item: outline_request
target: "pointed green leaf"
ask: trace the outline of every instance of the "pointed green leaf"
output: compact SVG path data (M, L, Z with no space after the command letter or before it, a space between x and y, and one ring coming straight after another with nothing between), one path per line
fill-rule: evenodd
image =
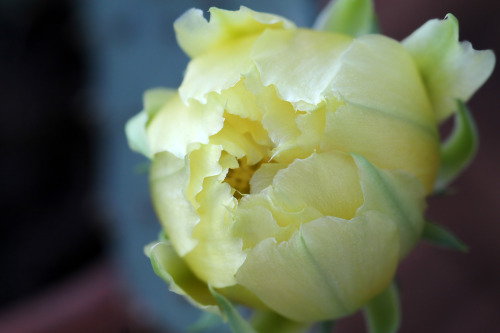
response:
M478 133L472 116L465 105L462 101L457 101L457 105L458 111L455 116L455 126L453 131L449 138L441 145L441 164L436 183L435 188L438 191L443 189L451 183L470 163L476 154L479 143Z
M463 252L467 252L469 248L465 244L449 231L443 227L434 223L427 221L424 227L423 233L422 237L428 241L446 248Z
M210 285L209 287L210 291L213 296L219 304L223 315L227 318L228 322L234 333L257 333L249 323L240 315L231 302L219 293L214 290Z
M364 309L364 313L368 328L370 333L390 333L397 332L400 324L401 318L398 291L394 281L387 289L370 301Z
M374 12L373 3L371 0L332 0L323 10L319 15L313 26L314 29L345 34L355 37L371 33L376 33L378 30L378 26L376 16Z

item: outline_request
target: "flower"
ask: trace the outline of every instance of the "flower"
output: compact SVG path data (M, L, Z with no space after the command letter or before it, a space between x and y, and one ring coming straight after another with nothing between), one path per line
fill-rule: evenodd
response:
M494 57L490 51L475 51L467 44L459 44L456 19L430 21L401 43L381 35L348 36L343 34L298 28L287 19L242 7L237 12L210 8L211 20L206 22L200 10L190 9L174 25L179 44L191 59L179 90L157 89L146 92L144 111L130 120L126 129L131 147L152 159L150 182L153 202L167 238L146 248L158 274L171 283L171 288L201 308L212 309L216 303L207 286L212 287L230 299L253 307L269 309L297 322L311 322L342 317L359 309L391 283L398 263L419 241L424 223L425 197L432 192L440 162L440 143L437 125L453 113L455 99L467 100L491 73Z

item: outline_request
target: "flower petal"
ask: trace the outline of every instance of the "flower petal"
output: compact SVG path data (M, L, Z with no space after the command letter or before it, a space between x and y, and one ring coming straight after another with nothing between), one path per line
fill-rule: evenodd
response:
M430 20L404 40L402 44L411 54L422 76L435 111L437 120L443 121L456 110L456 99L466 102L487 79L492 73L495 62L495 56L491 50L481 51L474 50L469 42L458 43L458 20L449 13L444 20Z
M229 11L213 7L209 10L211 15L209 23L204 17L201 10L192 8L178 18L174 24L177 40L182 49L192 58L210 50L224 43L229 43L233 40L244 36L257 34L268 28L282 28L289 29L294 28L294 24L290 21L282 17L271 14L252 11L248 7L241 6L238 11Z
M304 110L309 110L313 108L323 100L325 90L327 90L338 69L338 59L342 52L352 43L352 38L342 35L301 29L297 30L267 30L258 38L252 51L251 56L259 71L263 86L275 85L281 99L295 104L297 109Z
M154 242L145 247L145 253L151 260L155 273L168 283L170 290L184 297L192 304L200 309L216 313L220 313L217 302L210 292L208 288L207 284L197 279L184 262L177 254L169 242Z
M167 151L179 158L183 158L191 150L193 145L204 144L209 142L209 137L219 131L223 126L224 121L223 114L223 106L216 101L211 100L206 104L201 104L195 101L188 106L182 102L178 95L175 95L159 110L149 124L147 130L149 144L153 155L159 152Z
M246 256L242 249L242 240L232 236L231 232L231 228L233 221L233 210L235 209L236 201L231 192L230 186L226 183L222 183L215 177L209 177L204 180L203 189L197 196L197 201L201 204L197 211L200 217L200 221L193 230L193 237L198 241L196 247L190 252L184 256L184 258L195 274L201 279L216 288L222 288L236 284L236 281L234 276L237 270L244 261Z
M215 49L200 55L190 61L187 68L184 79L179 88L179 93L182 100L185 104L189 104L193 100L199 101L203 104L207 102L207 95L213 92L220 94L222 90L230 88L236 85L245 73L249 72L253 68L253 64L249 56L256 36L250 35L249 37L239 38L234 40L230 43L224 44Z
M386 216L377 212L367 212L362 216L358 216L349 221L331 217L324 217L304 225L301 230L295 233L289 241L278 244L272 239L267 239L258 244L248 255L246 260L236 275L238 282L256 294L271 309L290 319L302 322L310 322L340 317L352 313L361 307L364 303L387 287L394 274L398 257L398 244L397 229L392 221Z
M419 180L410 174L402 172L382 170L370 163L367 159L360 155L355 154L351 154L359 169L359 175L364 197L364 203L358 210L356 214L361 215L368 211L376 210L382 212L391 218L397 225L399 231L400 245L400 258L404 257L420 239L424 223L423 213L425 206L425 191Z
M310 157L300 160L298 159L286 168L279 171L273 181L273 198L276 204L286 211L296 212L312 206L326 216L331 216L349 219L353 217L356 211L363 203L363 196L359 182L358 170L352 158L347 154L335 151L320 153L313 153Z
M394 117L378 110L349 104L340 107L334 112L327 112L325 132L321 145L321 151L336 150L355 153L363 156L372 163L383 169L406 171L417 176L425 186L428 193L432 192L439 164L439 143L437 133L400 117Z
M184 159L180 159L167 152L163 152L155 155L150 172L150 183L152 200L160 221L164 229L171 240L173 246L178 254L182 257L193 249L198 242L193 236L193 232L194 228L199 221L199 217L191 202L186 196L185 192L189 182L189 161Z

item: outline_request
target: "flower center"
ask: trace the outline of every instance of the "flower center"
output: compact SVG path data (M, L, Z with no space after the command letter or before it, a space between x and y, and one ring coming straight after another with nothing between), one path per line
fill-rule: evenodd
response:
M224 181L230 185L235 191L233 195L238 200L242 198L246 194L250 194L250 181L254 173L260 166L263 162L261 161L257 163L252 165L248 165L246 161L246 156L238 160L239 167L234 169L229 169Z

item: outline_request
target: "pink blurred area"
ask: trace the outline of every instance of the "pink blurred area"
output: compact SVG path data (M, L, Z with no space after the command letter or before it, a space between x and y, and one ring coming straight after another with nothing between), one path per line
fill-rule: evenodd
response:
M31 298L21 301L0 312L0 332L5 333L104 333L131 333L135 332L142 333L158 332L148 321L147 314L141 312L136 300L132 301L116 270L111 262L105 259L95 263L59 284L32 296Z

